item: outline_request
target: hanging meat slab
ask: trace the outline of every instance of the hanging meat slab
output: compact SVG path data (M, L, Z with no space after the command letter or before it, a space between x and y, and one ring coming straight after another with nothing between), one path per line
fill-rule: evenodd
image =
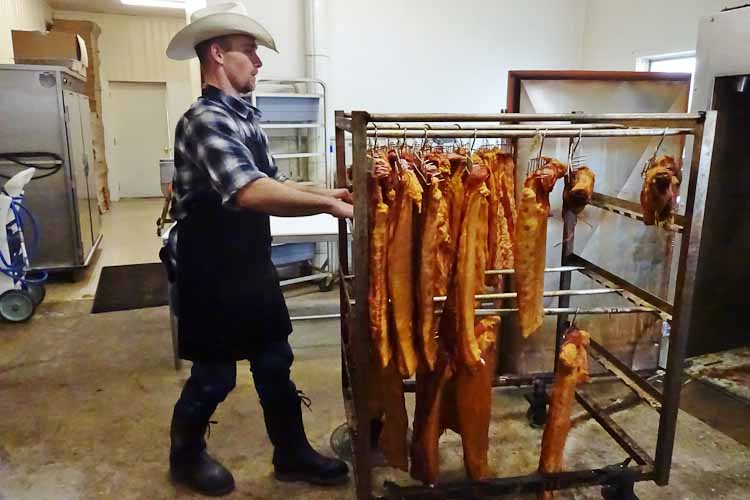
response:
M379 382L379 387L373 387L374 392L378 390L382 409L382 428L378 443L388 464L396 468L408 472L408 450L407 441L408 417L405 402L401 373L394 360L385 368L378 368L379 373L373 378Z
M489 429L491 414L492 383L495 376L496 344L499 317L494 316L484 318L475 326L475 337L481 353L482 361L476 370L471 370L461 366L456 370L454 387L456 405L452 408L445 407L445 411L454 411L457 425L456 431L461 435L464 458L464 464L467 475L473 480L481 480L490 477L488 457L489 445Z
M466 206L461 223L456 265L452 289L449 293L454 294L454 299L456 318L456 362L472 370L481 362L481 352L474 333L475 311L476 303L475 294L483 288L487 257L488 215L488 200L489 192L485 183L489 175L489 170L483 166L474 166L467 180L466 195Z
M544 314L543 296L544 288L544 274L546 254L547 222L550 207L549 196L557 180L565 174L566 166L556 160L548 160L544 167L528 176L524 184L519 203L514 246L515 280L519 310L519 322L523 337L527 338L542 326Z
M486 479L489 475L488 459L492 382L495 375L496 341L499 317L486 317L476 324L474 334L485 361L477 370L471 370L466 367L454 367L449 354L445 350L440 351L435 369L432 373L422 372L417 374L416 404L414 422L414 434L411 450L411 476L430 486L436 483L439 477L439 439L445 429L450 429L461 435L466 473L472 480Z
M508 153L499 153L496 160L500 163L503 174L501 187L503 191L503 195L501 200L508 225L510 235L515 235L515 223L517 218L517 214L515 192L515 163L512 154Z
M452 173L449 181L446 187L446 197L448 202L450 239L452 246L452 252L455 257L455 249L458 243L461 226L461 220L463 216L463 211L465 203L465 194L464 177L468 168L468 159L464 156L451 153L448 157L450 164Z
M388 303L386 279L387 273L386 263L387 257L388 233L388 218L389 208L383 199L382 188L377 177L373 176L371 180L371 191L373 195L371 202L372 220L370 239L370 259L369 270L370 274L368 298L369 299L370 329L371 342L381 367L386 367L390 362L392 355L392 347L389 339L388 322Z
M434 178L428 188L424 205L421 233L421 244L419 264L418 283L417 311L420 351L427 368L431 371L435 368L437 357L438 345L433 297L441 295L439 289L445 287L437 281L442 281L438 261L440 257L441 247L446 245L448 236L448 209L447 202L440 189L438 178Z
M589 333L574 326L567 330L560 352L557 371L552 388L546 425L543 433L539 469L539 473L549 473L562 472L564 468L563 456L565 444L571 425L571 414L577 386L589 380L589 373L587 349L589 342ZM554 496L553 492L546 491L539 494L539 500L551 500Z
M433 159L438 165L441 180L438 185L442 195L442 202L439 206L438 227L438 237L436 271L434 287L436 296L447 296L448 288L453 265L455 260L454 245L451 240L450 217L451 216L449 199L451 195L448 181L451 177L451 166L449 161L445 155L441 155Z
M498 178L495 167L494 154L489 153L483 157L489 169L489 174L486 183L489 191L488 204L488 269L500 269L499 264L499 243L501 236L501 220L503 216L502 208L500 204L500 194ZM485 282L488 286L497 287L500 283L500 275L486 275Z
M396 190L394 205L394 216L391 220L394 225L392 236L388 245L387 266L388 270L387 275L388 295L391 301L394 330L393 334L395 355L401 375L405 378L413 376L417 366L417 358L414 343L414 318L415 314L414 293L414 233L413 228L415 207L418 211L421 207L423 190L414 172L404 168L401 172L401 181Z
M567 175L565 178L565 187L563 195L563 202L565 207L577 214L582 212L585 206L589 204L593 195L595 180L595 175L592 170L583 165L574 171L572 182Z
M675 211L681 180L681 172L676 163L674 158L670 156L660 156L654 160L646 171L640 198L643 214L643 220L646 225L653 225L670 221Z
M505 205L510 205L510 201L505 201L511 199L514 194L506 189L506 174L501 174L498 183L500 187L499 196L500 208L501 210L498 216L498 247L496 267L492 269L513 269L514 265L513 246L513 212L504 209Z
M442 421L444 397L444 392L446 385L453 375L453 369L450 355L445 350L441 350L438 354L435 367L432 371L422 370L417 373L416 381L415 407L411 453L411 476L425 484L432 485L437 482L439 475L439 439L444 430Z

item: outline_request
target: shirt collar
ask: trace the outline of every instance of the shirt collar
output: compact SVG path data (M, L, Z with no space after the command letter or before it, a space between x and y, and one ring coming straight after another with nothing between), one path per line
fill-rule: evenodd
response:
M207 99L221 103L225 107L246 119L247 119L252 115L257 118L260 118L261 114L259 109L251 105L249 101L251 97L237 97L229 95L217 88L211 85L208 85L203 88L202 96Z

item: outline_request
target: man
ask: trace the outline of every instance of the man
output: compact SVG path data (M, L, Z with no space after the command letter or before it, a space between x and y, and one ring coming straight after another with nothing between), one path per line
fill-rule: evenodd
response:
M283 481L305 481L315 484L340 484L348 480L348 467L344 462L319 455L308 443L302 421L301 402L309 403L289 378L293 355L286 339L293 329L272 261L269 216L299 216L327 213L340 218L354 217L348 190L305 189L282 176L268 150L268 140L258 123L259 112L240 96L255 89L257 73L262 64L256 52L259 44L276 51L272 37L262 26L247 16L242 3L230 3L200 10L193 15L191 22L172 39L166 53L170 58L183 60L199 56L204 84L203 94L182 117L176 129L172 216L177 220L177 276L180 356L193 361L192 371L175 406L171 426L170 471L173 480L206 495L223 495L235 489L232 474L207 453L204 437L213 411L235 386L236 361L248 359L263 410L266 429L274 447L273 464L276 478ZM247 443L248 453L254 444Z

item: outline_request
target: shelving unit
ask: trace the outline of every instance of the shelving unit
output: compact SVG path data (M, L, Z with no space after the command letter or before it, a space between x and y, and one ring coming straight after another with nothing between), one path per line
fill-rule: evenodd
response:
M259 79L260 91L253 92L252 99L253 105L261 109L262 115L261 122L269 137L271 153L276 160L284 160L280 167L291 179L300 182L315 182L332 188L332 181L329 175L326 151L326 87L322 81L310 79ZM323 158L322 165L309 160ZM282 89L279 91L267 91L272 88Z
M319 157L324 153L310 152L301 152L299 153L275 153L277 154L272 153L272 156L276 159L289 159L302 158L306 158Z
M329 172L326 151L326 87L322 81L311 79L259 79L260 90L253 93L251 102L262 111L261 123L268 136L271 153L282 172L296 182L332 187L332 180ZM334 246L323 234L319 240L309 236L297 239L285 237L283 243L274 245L274 261L279 265L310 262L312 271L309 275L283 280L281 286L309 282L319 282L321 289L329 289L335 276L329 269L333 261Z

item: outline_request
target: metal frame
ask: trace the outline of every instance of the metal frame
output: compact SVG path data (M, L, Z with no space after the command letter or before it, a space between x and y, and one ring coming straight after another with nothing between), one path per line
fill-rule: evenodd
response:
M673 305L574 254L575 218L571 212L564 212L564 230L561 267L547 271L560 273L560 291L571 290L572 272L579 272L632 302L635 307L574 309L569 307L570 294L558 291L558 307L545 312L558 316L556 355L560 349L568 315L576 312L594 314L649 312L672 324L666 371L661 391L599 344L592 341L590 355L648 404L659 411L660 417L655 456L651 457L593 401L580 389L576 395L578 402L612 437L630 457L626 462L595 469L491 479L479 482L441 483L434 487L403 487L387 482L387 498L464 498L545 489L561 489L585 485L621 484L647 480L666 486L669 479L679 403L683 362L694 307L695 277L700 255L700 247L717 112L690 114L510 114L488 115L456 114L371 114L361 110L348 113L337 111L335 121L337 186L348 185L345 160L345 133L352 133L353 162L352 168L355 197L355 222L353 240L354 274L349 271L347 224L340 221L339 254L341 258L341 283L343 392L348 424L352 440L357 500L373 500L370 425L367 415L369 354L368 315L369 198L367 178L372 163L367 156L367 137L387 138L513 138L532 137L537 129L546 129L549 137L626 137L662 135L687 135L694 137L685 214L675 218L683 237L679 260L675 301ZM641 216L640 207L627 200L596 194L591 202L592 206L630 217ZM527 386L535 376L511 376L497 377L493 386ZM495 126L473 130L473 125L464 125L464 130L442 126L429 126L426 122L493 122ZM571 121L568 127L547 128L545 122ZM518 122L536 122L536 127L505 126ZM516 309L490 310L479 307L478 315L487 311L507 313ZM577 124L614 124L607 128L578 126ZM492 270L493 274L511 274L513 270ZM390 124L397 122L407 123L397 131ZM405 381L405 390L413 390L413 383Z

